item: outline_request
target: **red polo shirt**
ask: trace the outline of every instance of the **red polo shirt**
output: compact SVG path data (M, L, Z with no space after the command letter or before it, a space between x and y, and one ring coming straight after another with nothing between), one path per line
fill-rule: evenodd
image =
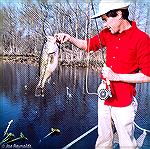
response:
M112 69L115 73L124 74L131 74L139 72L139 70L144 74L148 76L150 76L150 37L145 33L138 29L135 22L132 22L132 27L127 30L126 30L119 34L111 34L111 32L107 29L102 30L100 33L100 39L101 45L107 49L106 52L106 65ZM108 105L118 107L122 107L130 105L132 101L133 96L136 96L135 85L134 83L130 83L120 82L111 81L111 89L113 97L105 101L105 104ZM97 35L87 40L88 42L89 51L93 50L94 51L100 49L99 36Z

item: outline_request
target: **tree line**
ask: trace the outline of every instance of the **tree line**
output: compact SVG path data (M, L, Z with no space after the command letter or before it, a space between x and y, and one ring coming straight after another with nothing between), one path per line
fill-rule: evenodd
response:
M4 5L1 6L0 15L1 16L0 20L1 24L1 38L0 55L30 55L39 57L45 40L46 35L52 35L52 36L56 33L62 32L67 33L77 38L85 39L97 34L97 30L101 30L102 24L101 19L97 19L97 21L90 19L91 15L96 11L98 7L98 3L94 3L82 1L78 2L79 1L71 2L67 1L59 2L49 2L46 0L38 0L34 1L30 0L27 0L23 2ZM142 29L149 34L150 32L150 18L149 20L150 12L150 5L148 1L144 1L134 0L130 10L131 13L130 18L136 21L138 26ZM60 46L60 61L80 61L84 60L87 56L86 52L76 47L69 43L66 43ZM96 52L98 53L91 54L91 59L98 61L102 58L101 52ZM98 29L96 27L96 22L98 25Z

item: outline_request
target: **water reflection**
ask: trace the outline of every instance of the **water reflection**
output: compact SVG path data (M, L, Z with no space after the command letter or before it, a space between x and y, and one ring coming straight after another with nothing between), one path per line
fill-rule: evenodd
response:
M34 97L34 91L37 84L38 83L37 68L26 64L17 64L1 63L1 69L3 73L1 80L2 84L0 87L1 103L2 107L1 116L1 128L0 133L2 138L3 131L5 130L8 122L12 119L15 120L11 126L10 131L18 135L22 132L26 135L29 141L25 141L31 144L35 148L42 148L42 146L49 148L60 148L64 146L68 143L97 124L97 97L95 96L87 95L85 91L85 77L86 73L85 69L79 68L71 68L59 67L52 76L52 79L49 84L46 84L45 97ZM98 84L98 79L97 74L90 70L89 73L89 90L92 92L96 91ZM59 136L47 138L40 144L38 143L40 139L46 135L50 132L52 127L61 129L61 133ZM66 86L70 89L71 96L70 98L67 94ZM91 79L92 81L92 87L91 84Z
M89 95L86 93L85 86L86 70L82 68L69 68L64 66L58 68L52 76L52 79L49 84L47 82L45 92L45 97L35 97L34 94L35 88L38 82L37 69L36 67L27 64L5 63L0 63L0 95L1 99L0 102L1 108L0 115L1 119L0 124L0 140L2 140L3 135L3 131L5 130L8 123L12 118L14 121L11 125L9 131L14 133L18 137L21 131L30 140L20 143L25 144L31 144L33 148L37 149L44 148L52 149L61 148L70 142L96 125L97 125L97 97L94 95ZM150 101L149 103L150 95L150 84L147 83L143 84L137 84L137 97L139 105L136 119L136 123L140 126L146 129L150 129ZM88 78L88 88L89 92L96 92L99 81L100 83L99 74L95 71L89 69ZM62 131L59 136L49 137L45 139L40 143L38 142L51 131L51 128L58 128ZM150 145L150 136L148 135L144 145ZM142 132L137 129L136 134L137 136ZM71 96L68 96L67 92L68 87ZM88 143L87 146L88 149Z

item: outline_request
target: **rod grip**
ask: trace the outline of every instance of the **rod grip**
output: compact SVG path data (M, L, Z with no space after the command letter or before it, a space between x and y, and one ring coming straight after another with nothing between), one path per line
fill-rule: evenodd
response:
M110 86L110 82L106 77L106 82L108 86ZM105 67L107 67L105 62L103 65Z

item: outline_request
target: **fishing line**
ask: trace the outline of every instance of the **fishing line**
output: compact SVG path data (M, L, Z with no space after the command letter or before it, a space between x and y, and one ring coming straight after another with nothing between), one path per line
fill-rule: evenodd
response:
M105 79L103 78L100 85L99 86L97 90L98 93L94 93L94 94L98 95L98 97L102 100L106 100L110 97L112 97L111 89L110 85L110 81L106 78ZM105 66L106 68L106 65L104 53L104 47L102 45L100 38L100 33L98 27L98 25L96 19L95 20L95 21L97 33L99 45L99 49L101 52L102 57L101 57L100 61L102 62L104 68ZM90 49L89 51L90 40L91 39L89 39L87 47L87 51L89 54ZM92 0L91 1L92 9L95 16L95 14L94 8ZM92 94L93 94L93 93L89 93L87 88L87 93ZM102 31L102 28L101 29ZM89 60L89 57L88 58ZM88 62L89 64L89 61Z
M86 85L86 90L87 94L91 95L95 95L99 96L99 94L98 93L90 92L89 93L88 86L88 80L89 68L90 56L90 52L89 48L90 44L90 39L89 37L87 48L87 54L88 52L87 58L87 62L86 77L86 83L85 87ZM98 24L96 20L97 19L93 19L95 20L96 29L97 33L100 46L100 48L102 55L102 59L99 61L102 61L103 65L105 62L104 51L102 47L101 40L100 42L100 37L99 33ZM94 6L92 0L91 1L91 8L93 12L93 15L95 15ZM88 25L87 27L87 36L86 34L88 40ZM90 20L90 23L88 23L91 27L91 19L87 19ZM91 17L90 15L89 17Z
M88 86L88 80L89 68L90 56L89 47L90 43L90 39L89 37L87 48L87 55L88 53L87 58L87 65L86 74L86 78L85 82L86 80L85 85L86 93L90 95L97 95L98 97L98 93L90 92L89 93ZM89 31L88 28L89 24L91 27L91 21L90 20L92 19L88 19L89 23L86 24L88 24L87 27L87 34L86 35L87 37L86 37L88 40L88 36L89 32L88 34ZM89 11L88 10L88 12L89 12ZM90 17L90 16L89 15L89 17Z

